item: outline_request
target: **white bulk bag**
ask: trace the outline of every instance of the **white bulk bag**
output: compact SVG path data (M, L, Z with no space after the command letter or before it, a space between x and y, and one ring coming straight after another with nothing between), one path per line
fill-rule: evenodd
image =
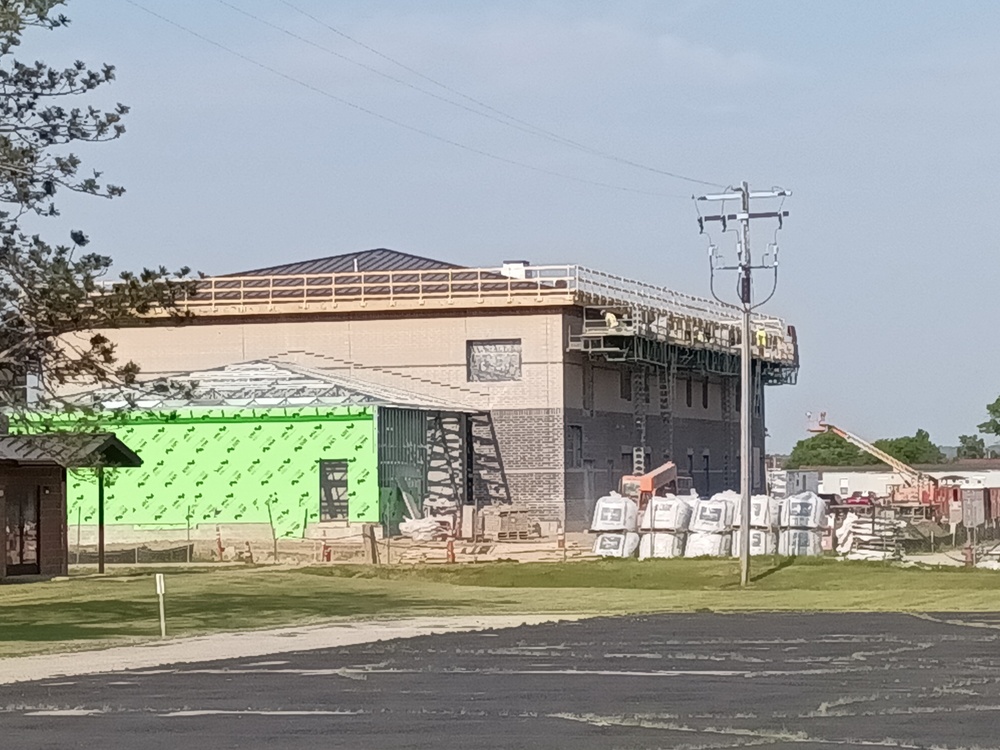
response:
M707 533L721 533L729 530L733 526L734 505L726 499L714 499L699 499L695 504L689 526L691 531Z
M734 504L740 502L740 493L733 490L726 490L716 493L711 496L711 500L718 501L726 501Z
M596 538L593 549L594 554L605 557L631 557L635 552L639 544L639 535L633 531L624 533L603 533Z
M591 531L636 531L638 510L635 501L630 498L617 494L613 494L599 499L596 504L591 527Z
M765 495L752 495L750 499L750 527L767 528L776 527L780 521L781 500ZM734 521L734 526L743 526L742 517L742 500L738 497L735 502Z
M669 494L665 496L655 496L650 499L641 515L639 528L644 531L649 530L660 530L687 531L693 510L687 499Z
M779 542L779 554L786 556L821 556L823 552L822 547L823 532L812 529L786 529L781 531Z
M641 535L639 547L639 560L651 558L670 558L683 557L685 537L684 533L658 531L653 533L646 533Z
M750 553L752 556L763 555L770 555L774 554L777 548L777 534L770 529L752 528L749 530L750 536ZM735 556L739 556L742 546L742 536L745 530L741 528L734 533L733 546L732 552Z
M826 501L812 492L804 492L783 499L781 514L781 527L788 528L818 529L826 527L827 522Z
M716 533L694 532L688 535L685 546L684 556L688 558L706 556L718 557L729 556L731 545L731 533Z

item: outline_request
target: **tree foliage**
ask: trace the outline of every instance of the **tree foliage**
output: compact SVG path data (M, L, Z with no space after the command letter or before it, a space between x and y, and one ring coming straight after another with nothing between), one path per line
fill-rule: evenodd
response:
M874 441L874 445L894 457L908 464L930 464L943 463L945 459L944 453L931 441L929 433L922 429L918 429L914 436L901 437Z
M996 436L1000 436L1000 398L998 398L986 407L988 417L987 421L978 425L978 429L982 433Z
M80 60L62 68L16 59L15 54L29 30L54 31L67 27L69 20L55 11L65 0L0 0L0 401L9 406L18 404L24 377L41 376L42 395L51 397L70 383L80 385L131 384L139 369L132 363L118 363L113 343L101 332L128 324L155 309L178 315L177 304L182 295L192 292L185 268L172 274L164 267L120 274L114 284L107 284L113 261L109 256L83 250L90 242L82 230L72 230L64 242L51 244L25 226L37 224L37 218L59 216L57 198L66 191L112 199L125 193L122 187L104 182L100 171L85 171L81 159L71 151L75 146L118 139L125 131L126 105L104 110L87 103L89 93L114 81L115 67L105 64L93 69Z
M786 468L794 469L806 466L859 466L877 463L873 458L842 438L831 432L823 432L798 442L794 447L786 463Z
M793 449L786 464L786 468L793 469L805 466L867 466L881 463L878 459L831 432L824 432L798 442ZM940 463L944 461L944 454L930 439L929 433L919 428L914 436L900 437L873 441L873 445L897 459L909 464L923 464Z
M986 457L986 450L985 443L982 437L971 435L959 435L959 446L955 457L961 459L974 459Z

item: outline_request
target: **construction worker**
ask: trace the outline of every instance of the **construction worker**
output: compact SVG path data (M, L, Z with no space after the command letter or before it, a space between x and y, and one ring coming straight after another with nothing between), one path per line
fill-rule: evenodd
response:
M762 355L767 343L767 332L763 329L758 329L756 332L756 337L757 345L760 351Z
M617 316L613 312L609 311L604 311L604 316L606 327L609 329L615 329L618 327L618 323Z

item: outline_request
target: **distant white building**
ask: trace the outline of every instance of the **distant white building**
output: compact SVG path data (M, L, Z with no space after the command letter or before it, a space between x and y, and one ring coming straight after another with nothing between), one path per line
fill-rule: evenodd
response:
M823 494L834 494L846 497L858 492L884 496L889 494L891 486L904 483L899 473L878 466L866 467L806 467L802 469L774 472L770 478L772 490L776 495L783 486L785 496L805 491L812 491ZM1000 488L1000 459L968 459L945 464L923 465L915 467L935 478L965 488Z

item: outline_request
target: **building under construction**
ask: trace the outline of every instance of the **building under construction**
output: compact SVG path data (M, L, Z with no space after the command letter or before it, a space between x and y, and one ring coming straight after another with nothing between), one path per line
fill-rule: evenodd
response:
M121 358L139 363L146 378L161 378L248 362L282 363L420 396L463 416L462 439L470 452L460 502L481 509L517 510L541 531L583 529L598 497L616 487L620 477L671 459L702 494L739 486L739 325L735 308L575 265L537 266L511 261L494 268L469 268L380 248L205 279L184 305L196 316L182 327L166 316L149 319L148 325L112 332ZM754 318L753 373L754 488L763 486L764 386L794 383L799 366L795 330L776 317ZM318 466L316 503L320 502Z

